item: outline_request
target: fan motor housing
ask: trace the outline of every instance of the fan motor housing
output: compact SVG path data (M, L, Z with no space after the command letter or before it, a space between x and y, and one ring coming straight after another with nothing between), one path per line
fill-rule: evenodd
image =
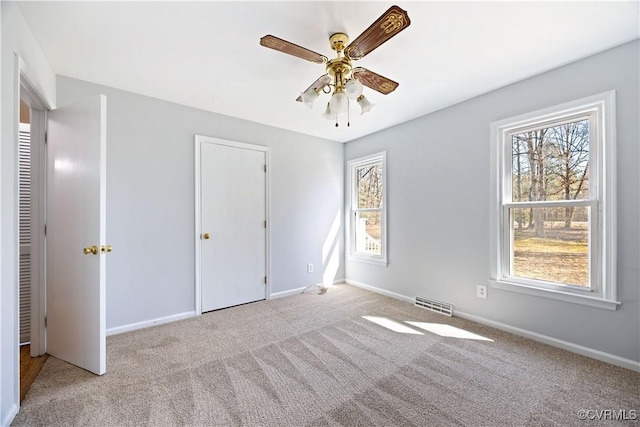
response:
M331 77L335 77L338 74L340 74L347 78L352 69L352 67L350 59L346 57L340 57L328 61L326 67L327 72Z

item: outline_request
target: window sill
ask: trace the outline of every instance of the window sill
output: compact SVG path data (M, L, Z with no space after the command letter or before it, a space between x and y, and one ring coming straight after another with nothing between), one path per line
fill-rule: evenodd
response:
M608 310L615 311L620 302L585 295L581 295L572 293L548 289L543 289L525 285L502 281L490 280L489 283L492 288L500 289L545 298L583 305Z
M352 261L356 261L371 264L387 267L388 263L386 259L367 257L358 256L354 255L347 255L347 260Z

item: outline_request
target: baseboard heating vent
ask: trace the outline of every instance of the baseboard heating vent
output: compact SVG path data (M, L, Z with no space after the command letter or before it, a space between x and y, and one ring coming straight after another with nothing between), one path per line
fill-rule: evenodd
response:
M423 297L419 296L415 296L415 306L421 307L434 312L446 315L451 317L453 313L453 305L445 303Z

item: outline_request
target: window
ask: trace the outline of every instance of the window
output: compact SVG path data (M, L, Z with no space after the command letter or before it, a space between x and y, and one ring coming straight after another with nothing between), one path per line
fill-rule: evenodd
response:
M348 187L350 191L350 219L348 220L349 254L352 258L383 265L387 265L386 236L386 152L376 154L348 162L349 173L348 178Z
M604 94L498 122L492 124L492 172L494 181L492 199L492 286L499 288L605 308L615 309L619 303L615 302L615 290L614 129L614 92Z

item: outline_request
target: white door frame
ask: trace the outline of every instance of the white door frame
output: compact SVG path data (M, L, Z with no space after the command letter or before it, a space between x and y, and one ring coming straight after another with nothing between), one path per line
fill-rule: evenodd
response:
M266 172L265 193L265 214L267 226L266 228L265 257L266 272L267 282L265 290L265 298L270 300L270 286L271 282L270 267L270 175L271 171L270 162L270 148L265 146L243 143L211 137L199 135L195 135L195 227L194 236L195 258L195 311L196 315L202 315L202 293L201 270L201 211L202 207L201 192L201 148L202 144L214 144L257 151L265 153Z

